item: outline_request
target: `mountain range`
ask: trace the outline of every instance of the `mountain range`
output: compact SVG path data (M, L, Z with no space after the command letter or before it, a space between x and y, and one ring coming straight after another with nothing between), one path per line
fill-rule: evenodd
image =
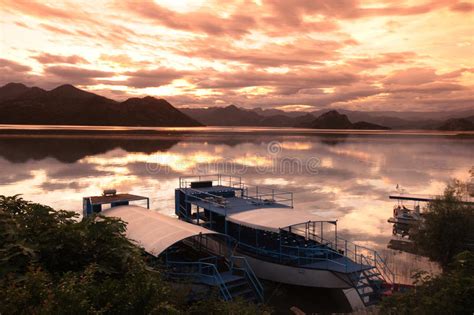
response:
M248 126L312 128L321 129L427 129L450 130L474 130L474 109L455 112L403 112L389 111L369 112L340 109L335 110L325 109L310 112L292 111L285 111L277 109L264 109L260 108L248 109L231 105L224 107L196 108L176 108L165 100L148 96L141 98L132 98L120 102L92 93L81 90L71 85L62 85L49 91L36 87L28 87L20 83L10 83L0 88L0 124L35 124L58 125L98 125L131 126L182 126L189 127L206 125L211 126Z
M197 120L206 125L213 126L253 126L276 127L293 127L314 128L333 129L348 128L350 121L356 122L350 129L403 129L474 130L474 109L470 110L454 112L397 112L393 111L373 112L352 111L343 109L332 110L326 109L311 112L289 111L285 111L277 109L263 109L259 108L251 109L240 108L234 105L223 107L201 108L181 108L182 111ZM323 115L330 112L335 112L340 115L345 115L348 121L336 123L330 126L325 123L324 127L322 122L316 123L316 120ZM324 116L327 120L331 117Z
M30 88L20 83L10 83L0 88L0 124L34 124L57 125L93 125L116 126L182 126L189 127L203 125L174 107L164 99L158 99L149 96L141 98L130 98L123 102L119 102L99 95L81 90L71 85L62 85L52 90L48 91L35 87Z

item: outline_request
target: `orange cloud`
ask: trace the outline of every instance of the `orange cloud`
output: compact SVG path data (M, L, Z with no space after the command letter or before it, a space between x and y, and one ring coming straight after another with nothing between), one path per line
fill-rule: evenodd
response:
M39 62L43 64L55 64L59 63L74 64L87 64L88 62L85 58L75 55L66 56L60 55L55 55L47 53L43 53L33 57L33 58L37 60Z
M274 0L259 1L241 0L229 1L207 0L179 3L170 0L93 2L70 0L47 2L28 0L0 0L2 16L2 56L0 60L1 82L21 82L46 88L66 83L77 84L84 88L118 97L148 94L166 98L178 105L194 106L199 105L211 106L233 103L243 106L282 107L300 106L308 110L324 107L378 110L387 109L400 110L406 108L424 111L451 108L469 108L473 106L473 84L472 33L473 4L467 1L445 0L406 1L380 0L366 2L357 0L341 0L304 1Z

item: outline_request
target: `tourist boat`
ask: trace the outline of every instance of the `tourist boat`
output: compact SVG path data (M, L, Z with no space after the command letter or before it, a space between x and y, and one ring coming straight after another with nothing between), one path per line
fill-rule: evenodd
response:
M87 217L95 213L110 217L117 217L127 223L126 230L127 237L142 247L149 257L149 264L160 266L167 278L171 278L173 283L180 283L183 279L185 284L192 283L192 291L194 295L208 294L215 290L219 293L221 298L227 301L240 298L263 303L264 292L261 284L244 257L234 255L231 251L229 237L221 233L184 222L149 209L149 198L130 194L119 194L114 190L105 190L103 196L83 197L83 216ZM133 204L139 202L146 202L146 207Z
M270 188L250 186L243 183L241 177L219 174L215 175L180 177L179 186L175 191L175 213L180 219L229 236L236 241L234 248L235 253L246 258L255 273L259 278L287 284L311 287L339 289L343 290L353 308L370 305L378 302L383 295L388 293L390 287L394 282L394 275L387 266L384 260L377 251L358 245L340 237L337 231L337 220L326 220L310 212L296 209L293 202L293 193Z
M393 225L393 235L399 235L403 237L407 236L410 237L411 230L422 222L424 214L421 211L421 205L434 200L441 196L436 196L417 194L395 193L389 195L389 198L397 201L393 209L393 216L386 220ZM408 202L414 203L412 207L408 207L404 204Z

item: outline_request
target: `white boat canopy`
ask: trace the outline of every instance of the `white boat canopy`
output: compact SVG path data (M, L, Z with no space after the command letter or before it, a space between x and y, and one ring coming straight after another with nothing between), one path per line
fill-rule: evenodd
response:
M176 218L173 218L145 208L137 206L118 206L102 211L102 214L109 217L117 217L128 223L127 225L126 234L128 238L134 241L152 255L157 256L174 244L189 237L195 236L201 234L221 234L202 227L187 223Z
M335 224L337 221L331 221L306 211L299 210L288 208L259 208L228 214L227 219L228 221L256 229L274 232L279 232L279 230L293 225L310 222L319 222L323 221Z

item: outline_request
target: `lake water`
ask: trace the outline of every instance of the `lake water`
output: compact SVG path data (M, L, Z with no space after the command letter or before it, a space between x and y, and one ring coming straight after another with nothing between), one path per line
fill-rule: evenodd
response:
M242 176L245 182L252 185L265 185L294 192L295 207L309 211L329 219L337 219L339 232L348 238L383 251L393 264L393 268L400 277L407 279L411 271L418 268L436 272L437 268L422 258L387 249L387 244L392 237L392 227L386 220L391 216L394 203L387 197L398 185L407 192L414 193L441 194L450 178L468 179L474 156L474 136L456 136L450 133L411 132L407 133L385 132L331 133L320 131L266 128L203 128L193 129L165 128L151 134L139 128L118 128L141 132L115 134L110 127L104 127L107 133L95 133L84 127L71 129L89 130L89 134L69 133L60 128L60 132L46 134L41 131L27 135L16 132L9 134L0 130L0 194L7 195L20 194L26 199L63 209L82 212L82 197L101 194L103 188L114 188L121 192L129 192L151 197L151 208L172 215L174 211L174 190L178 185L179 176L201 173L232 173Z

